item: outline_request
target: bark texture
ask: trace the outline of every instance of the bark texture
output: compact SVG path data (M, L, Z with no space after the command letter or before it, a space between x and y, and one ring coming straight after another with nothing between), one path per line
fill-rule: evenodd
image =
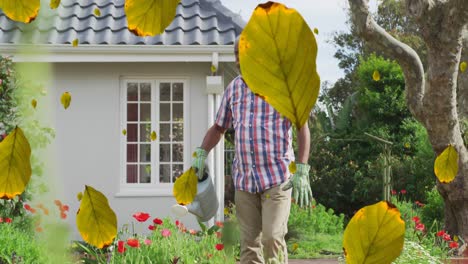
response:
M437 156L451 143L459 152L459 171L454 181L448 184L437 183L438 189L445 201L445 228L449 233L458 235L468 242L468 151L463 142L460 127L460 116L467 116L468 110L468 71L459 74L459 68L463 47L468 48L468 40L465 32L468 16L468 1L462 0L406 0L406 7L409 14L415 17L420 29L420 33L428 48L428 68L426 74L417 53L407 45L395 39L386 32L373 20L368 10L368 0L349 0L353 22L362 38L369 44L381 50L390 57L398 61L404 72L408 107L416 119L422 123L427 130L434 150Z

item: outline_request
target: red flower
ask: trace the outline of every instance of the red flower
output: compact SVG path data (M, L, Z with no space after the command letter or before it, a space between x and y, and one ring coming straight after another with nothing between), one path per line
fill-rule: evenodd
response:
M25 210L31 211L29 210L31 210L31 206L28 204L24 204L24 206Z
M215 248L219 251L224 249L224 245L222 244L216 244Z
M179 220L176 220L175 223L176 226L179 226L180 224Z
M153 231L154 230L156 229L156 226L152 225L150 225L149 224L148 229Z
M189 232L191 235L196 235L198 232L196 230L192 229L190 229Z
M217 226L220 228L223 228L223 222L219 221L216 221L215 224Z
M420 231L423 232L425 228L424 224L420 223L417 223L415 227L415 229Z
M153 221L154 224L161 225L163 224L163 221L162 220L158 218L154 218Z
M118 241L118 252L120 253L124 253L126 249L125 246L124 241Z
M216 234L217 238L221 239L222 237L222 233L220 232L216 232Z
M441 237L445 235L446 234L444 230L441 230L439 231L435 234L439 237Z
M415 204L420 207L423 207L424 205L424 204L418 201L415 201Z
M37 231L35 232L41 232L44 230L39 226L38 227L37 226L35 230Z
M450 235L446 233L442 236L445 241L450 241L451 239Z
M144 243L147 245L151 245L152 242L150 241L152 240L146 239L145 238Z
M59 200L54 200L54 202L57 206L61 207L62 205L61 201Z
M148 213L138 212L133 215L133 216L137 221L141 222L145 222L150 216Z
M10 218L5 218L5 222L7 223L11 223L12 221L12 219Z
M69 206L67 205L63 205L60 210L63 211L68 211L69 210Z
M3 218L0 217L0 223L4 222L3 221Z
M62 211L60 215L61 219L66 219L67 215L63 212Z
M449 247L452 248L458 248L458 246L459 246L457 242L453 241L449 243Z
M402 189L400 192L400 194L404 195L408 192L404 189Z
M391 194L394 195L398 194L397 193L397 191L395 190L391 190Z
M417 216L416 216L411 219L417 224L420 222L420 218Z
M131 239L127 239L127 244L132 247L137 248L141 247L140 246L139 241L138 239L129 238Z

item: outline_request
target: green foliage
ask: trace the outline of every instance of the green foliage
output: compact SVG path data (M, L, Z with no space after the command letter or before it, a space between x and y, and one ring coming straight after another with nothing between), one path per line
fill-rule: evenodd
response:
M443 223L444 219L444 209L445 207L443 199L435 187L426 192L426 201L425 205L421 208L421 217L422 222L428 225L432 224L434 222Z
M51 263L44 251L43 244L37 242L33 233L27 229L23 229L23 226L17 226L14 218L12 223L0 223L0 263L35 263L42 264Z

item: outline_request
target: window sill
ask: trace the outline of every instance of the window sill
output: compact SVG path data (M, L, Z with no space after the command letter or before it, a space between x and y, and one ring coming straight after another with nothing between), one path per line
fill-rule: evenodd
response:
M170 187L148 188L130 188L126 187L120 188L119 192L117 192L114 196L118 198L121 197L173 197L172 185L172 183Z

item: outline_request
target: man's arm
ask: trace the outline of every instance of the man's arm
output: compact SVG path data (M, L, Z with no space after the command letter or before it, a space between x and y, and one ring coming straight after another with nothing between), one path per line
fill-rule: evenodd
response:
M226 129L216 124L214 124L214 125L210 127L206 133L202 143L201 146L207 153L214 147L215 147L222 137Z
M295 162L306 164L308 164L309 153L310 149L310 133L307 121L298 132L297 134L298 148L298 158Z

